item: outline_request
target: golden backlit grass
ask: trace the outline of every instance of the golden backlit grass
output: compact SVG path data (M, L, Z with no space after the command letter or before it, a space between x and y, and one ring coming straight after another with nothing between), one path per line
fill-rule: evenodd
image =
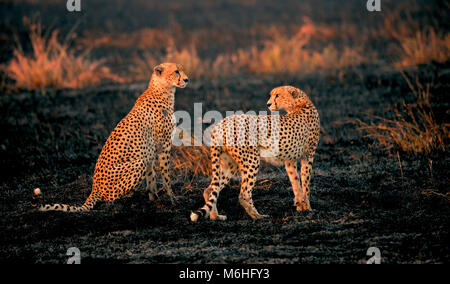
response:
M20 45L14 49L14 56L10 62L1 68L4 73L15 82L13 87L18 88L31 89L49 87L78 88L88 85L100 84L104 80L112 80L122 82L121 78L111 73L110 69L104 65L103 60L90 60L87 53L77 55L70 48L68 43L61 43L58 39L58 30L54 30L47 38L42 35L41 23L29 23L29 35L32 48L31 54L26 54Z
M202 144L199 146L195 146L196 139L192 137L188 138L183 138L183 132L180 132L179 137L184 143L180 146L173 147L172 154L173 173L176 178L183 178L189 186L197 177L198 179L201 175L206 177L210 176L212 172L210 160L210 148L204 144Z
M154 66L155 66L161 62L176 62L182 64L185 71L191 77L211 77L216 76L210 62L206 59L201 59L198 55L196 46L193 44L184 48L179 50L174 45L172 40L166 49L165 53L155 52L146 52L140 57L134 59L131 65L130 70L131 76L130 80L148 80L153 71Z
M185 177L189 175L197 176L200 175L208 176L211 174L210 151L209 147L204 145L200 146L183 146L175 147L173 153L173 157L174 169L177 176L183 176Z
M400 68L422 64L428 64L434 62L438 62L442 63L450 60L450 33L443 30L438 30L437 26L422 22L418 19L414 17L414 13L423 9L415 3L411 6L405 6L401 5L386 15L384 22L384 26L380 31L380 36L393 41L396 45L394 65Z
M417 4L401 3L387 11L383 21L369 30L345 20L334 23L322 23L303 16L301 25L288 23L275 26L257 25L243 28L239 31L218 31L206 27L190 31L186 30L173 17L166 28L143 27L134 31L103 34L97 31L84 32L84 36L76 40L77 50L110 49L115 51L114 59L129 67L121 71L121 75L128 81L139 81L148 80L155 65L161 62L171 61L183 64L188 74L194 78L206 78L225 77L240 74L291 74L329 69L339 70L364 64L377 64L386 60L401 68L435 62L447 62L450 58L450 33L437 27L433 20L415 16L423 7ZM21 47L17 47L10 63L2 68L9 78L14 79L18 88L32 88L49 86L77 88L87 85L97 84L107 79L121 82L125 80L113 74L103 60L90 60L88 53L76 54L67 43L58 41L58 30L53 31L47 39L41 35L40 25L36 24L30 27L30 38L33 49L31 54L25 54ZM382 55L370 45L378 39L385 45ZM121 50L132 50L133 57L122 58Z
M450 33L438 33L432 27L425 30L419 31L412 37L402 39L400 43L403 51L400 61L396 64L401 67L438 62L442 63L448 61L450 58Z
M308 18L304 18L304 24L296 29L294 35L287 35L278 31L276 28L272 30L270 39L265 41L262 48L259 48L255 45L248 50L239 50L235 56L236 63L247 72L256 74L265 73L290 73L319 70L322 69L334 69L357 65L365 61L358 49L347 46L342 49L338 49L331 43L326 44L324 48L318 49L313 47L312 42L316 42L327 43L336 36L336 30L330 27L316 24Z
M227 76L241 73L256 74L290 73L328 69L344 68L367 62L367 58L362 53L362 48L346 46L341 49L328 42L321 50L314 48L312 42L327 42L336 37L336 30L327 26L317 24L305 17L304 24L294 29L294 34L288 34L285 30L281 30L276 27L271 28L267 33L267 38L262 44L255 44L246 49L241 48L232 53L221 53L212 59L200 58L197 45L194 41L186 46L179 48L175 46L175 39L170 40L164 53L153 52L147 52L140 58L136 59L135 63L131 69L131 73L141 79L147 78L149 72L156 62L165 61L174 61L182 64L188 73L196 77L216 77Z
M183 145L178 147L174 147L172 153L172 159L173 169L172 173L176 179L182 179L184 182L183 189L188 191L194 187L194 185L200 177L206 178L210 177L212 173L210 158L210 148L204 145L200 146L185 146Z
M184 65L187 72L194 77L224 77L239 74L290 74L331 69L338 70L365 64L377 64L384 61L393 62L393 65L400 68L435 62L447 62L450 58L450 34L418 19L413 16L418 8L400 5L387 14L382 23L368 32L361 31L361 27L345 22L338 24L320 24L304 16L302 25L296 26L274 26L262 28L258 25L242 32L252 44L231 50L224 47L229 46L238 35L215 32L207 29L189 34L175 21L170 30L144 29L128 35L109 36L98 40L102 47L119 47L124 48L128 45L141 50L143 54L136 57L130 65L130 80L147 80L154 65L163 61L175 61ZM224 48L207 57L204 55L212 41L223 42ZM371 47L371 43L377 40L390 43L380 56L379 51Z
M415 85L402 71L402 74L415 98L415 103L404 102L400 105L395 107L392 114L393 118L371 117L377 122L369 123L358 120L357 123L363 131L367 133L366 137L375 138L382 147L388 150L399 150L409 153L429 153L437 151L448 151L447 145L450 140L450 124L438 122L435 117L430 101L431 95L430 90L432 85L423 86L416 77ZM391 58L397 68L401 69L405 67L436 62L446 63L450 58L450 33L439 31L434 27L421 22L412 15L421 7L406 7L399 7L386 16L383 24L384 28L379 31L380 36L393 42L395 47Z
M408 153L431 153L437 151L447 152L447 146L450 139L450 123L439 124L436 120L430 102L430 85L423 87L417 79L415 87L405 75L403 75L416 99L415 103L409 104L405 102L395 108L392 119L380 117L372 117L378 122L374 123L367 123L360 120L356 120L362 130L367 133L366 137L370 137L375 138L382 147L388 150L395 149L399 149Z

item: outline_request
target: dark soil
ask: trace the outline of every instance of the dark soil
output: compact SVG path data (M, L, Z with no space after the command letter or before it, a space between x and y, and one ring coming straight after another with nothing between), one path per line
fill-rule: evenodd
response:
M21 263L66 263L68 247L79 247L83 263L357 263L367 259L366 250L372 246L380 248L383 263L449 263L449 202L448 197L450 156L448 152L425 155L413 155L401 152L382 150L374 140L365 138L354 123L356 118L368 120L367 114L390 116L389 107L412 96L402 76L397 71L373 67L337 72L310 73L296 76L264 77L259 76L193 81L186 89L178 90L176 96L176 109L192 111L194 102L204 102L203 110L264 110L269 91L275 86L286 84L297 86L309 93L320 112L323 130L314 165L311 193L312 212L297 213L293 204L293 195L285 169L264 165L254 192L255 205L261 213L271 215L267 220L252 221L238 202L239 180L221 192L218 205L220 213L228 215L228 220L223 222L204 220L194 224L189 221L189 213L203 204L202 191L208 184L208 177L195 178L190 191L182 189L193 177L175 177L173 187L179 199L174 207L164 195L158 202L149 201L143 190L138 190L132 197L110 204L100 204L93 213L71 214L57 212L41 213L30 205L31 192L36 187L41 187L47 202L81 204L90 192L92 174L96 159L108 135L115 125L130 109L147 84L102 86L76 90L46 90L45 96L38 92L24 92L0 96L0 201L0 260ZM444 65L419 68L421 82L434 81L432 92L438 119L447 119L450 68Z

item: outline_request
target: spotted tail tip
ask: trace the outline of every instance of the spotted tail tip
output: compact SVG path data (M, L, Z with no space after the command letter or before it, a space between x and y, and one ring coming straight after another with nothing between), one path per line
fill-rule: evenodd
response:
M198 219L199 215L191 211L190 218L192 222L196 222Z
M42 198L42 193L40 189L41 188L36 188L33 190L33 194L31 200L31 204L33 207L37 207L38 204L40 199Z
M33 191L33 195L36 196L43 194L42 193L40 189L41 188L35 188Z

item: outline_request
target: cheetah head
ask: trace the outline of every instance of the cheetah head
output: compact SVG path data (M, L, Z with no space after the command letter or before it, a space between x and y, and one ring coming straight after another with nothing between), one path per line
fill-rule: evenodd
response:
M302 100L310 100L305 93L297 88L290 86L282 86L273 89L270 93L270 98L267 103L268 108L272 111L282 110L286 110L288 112L292 111Z
M172 87L176 87L183 88L189 83L189 79L185 73L181 64L171 63L163 63L154 67L154 71L152 77L152 81L157 82L162 85L168 85Z

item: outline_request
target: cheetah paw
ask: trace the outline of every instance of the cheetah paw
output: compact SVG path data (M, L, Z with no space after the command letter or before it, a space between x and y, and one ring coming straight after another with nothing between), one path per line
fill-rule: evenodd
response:
M157 199L159 199L159 198L158 194L154 193L149 193L149 200L154 201Z
M268 218L271 216L267 215L264 215L258 214L250 217L253 217L251 218L255 220L260 219Z
M299 203L301 204L297 204L297 211L301 212L302 211L312 211L311 207L306 203Z
M214 215L216 216L211 215L210 218L212 220L224 221L227 220L227 216L223 215Z

